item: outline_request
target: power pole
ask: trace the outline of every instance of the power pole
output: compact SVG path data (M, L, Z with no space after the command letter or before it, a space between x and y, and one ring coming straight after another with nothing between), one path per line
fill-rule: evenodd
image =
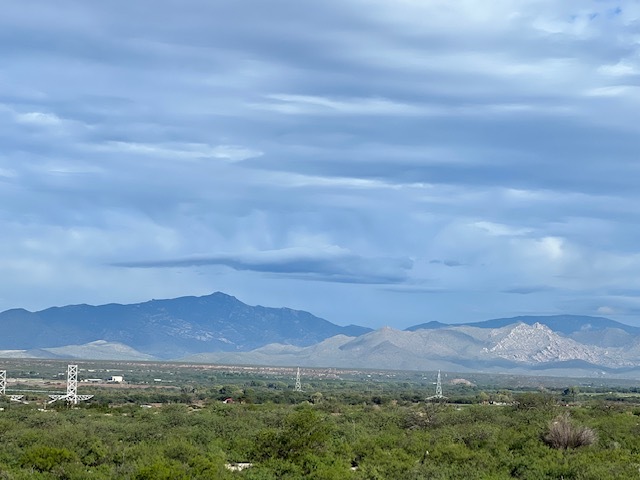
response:
M297 371L297 372L295 384L294 391L298 392L302 392L301 380L300 373L300 369L298 366Z

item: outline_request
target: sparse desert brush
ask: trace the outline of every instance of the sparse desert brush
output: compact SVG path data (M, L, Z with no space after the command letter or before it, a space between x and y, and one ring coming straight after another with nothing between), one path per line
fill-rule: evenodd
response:
M574 425L571 421L568 413L567 412L558 416L550 423L548 432L544 438L545 442L550 446L557 449L567 449L591 445L597 442L597 435L595 431L588 427Z

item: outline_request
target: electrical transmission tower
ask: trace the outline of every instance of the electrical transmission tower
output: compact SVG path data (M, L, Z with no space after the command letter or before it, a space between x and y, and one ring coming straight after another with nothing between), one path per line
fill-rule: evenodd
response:
M445 399L446 397L444 396L442 391L441 374L440 369L438 372L436 386L436 390L435 395L428 397L427 400L440 399Z
M7 383L6 370L0 370L0 396L2 396L6 395L6 387ZM22 401L22 400L24 396L22 395L10 395L8 396L11 401L18 401L18 402Z
M294 391L298 392L302 392L301 380L300 373L300 369L298 366L297 371L297 372L295 384Z
M78 365L68 365L67 376L67 391L66 395L48 395L51 399L48 403L50 404L59 400L66 400L70 404L76 405L81 401L87 400L93 397L93 395L77 395L77 383Z
M436 388L436 397L440 398L443 396L442 392L441 375L440 369L438 372Z

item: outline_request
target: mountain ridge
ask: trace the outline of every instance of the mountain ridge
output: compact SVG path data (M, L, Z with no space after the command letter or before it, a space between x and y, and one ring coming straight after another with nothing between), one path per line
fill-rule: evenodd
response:
M554 315L542 316L529 315L525 316L520 316L500 318L474 322L466 322L451 324L442 323L437 321L433 321L408 327L404 330L413 331L424 329L434 329L451 327L456 326L473 326L481 328L498 328L520 322L530 325L537 323L545 325L557 332L569 334L585 330L603 330L607 328L617 328L629 333L636 335L640 335L640 327L636 327L603 317L580 315Z
M24 309L12 309L0 313L0 328L7 333L0 338L0 356L47 358L72 358L199 361L204 362L326 367L401 369L417 370L438 368L454 371L526 372L539 374L568 373L590 375L613 374L640 375L640 329L605 318L575 315L525 316L452 324L433 321L402 330L386 327L375 330L357 325L339 326L305 311L282 307L251 306L226 293L216 292L209 295L159 299L126 305L115 303L95 306L84 304L51 307L34 313Z
M0 313L0 325L7 334L0 338L0 350L49 348L86 344L98 340L123 343L141 352L160 358L172 359L189 354L206 351L239 351L250 350L276 341L298 345L309 345L338 334L358 335L372 330L358 325L340 326L301 310L247 305L231 295L216 292L205 296L190 296L128 304L111 303L97 306L80 304L49 308L34 312L21 309L13 309Z

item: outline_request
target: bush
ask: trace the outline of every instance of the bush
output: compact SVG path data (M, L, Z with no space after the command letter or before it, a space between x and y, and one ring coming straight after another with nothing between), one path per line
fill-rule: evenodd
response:
M271 458L276 458L298 463L306 454L323 455L327 452L335 424L323 414L318 412L312 407L305 407L297 409L292 413L285 417L281 428L265 428L259 431L255 439L252 458L261 462Z
M545 392L526 392L516 396L515 403L516 408L521 410L542 409L548 409L552 407L556 404L556 399L552 394Z
M586 427L576 426L571 423L567 412L555 418L549 425L549 431L544 439L547 444L552 447L558 449L566 449L592 445L597 441L597 434L593 429Z
M66 449L50 447L48 446L36 446L28 449L24 452L21 458L21 463L23 467L32 468L41 472L51 471L57 466L62 464L71 462L76 460L76 455L72 452Z

